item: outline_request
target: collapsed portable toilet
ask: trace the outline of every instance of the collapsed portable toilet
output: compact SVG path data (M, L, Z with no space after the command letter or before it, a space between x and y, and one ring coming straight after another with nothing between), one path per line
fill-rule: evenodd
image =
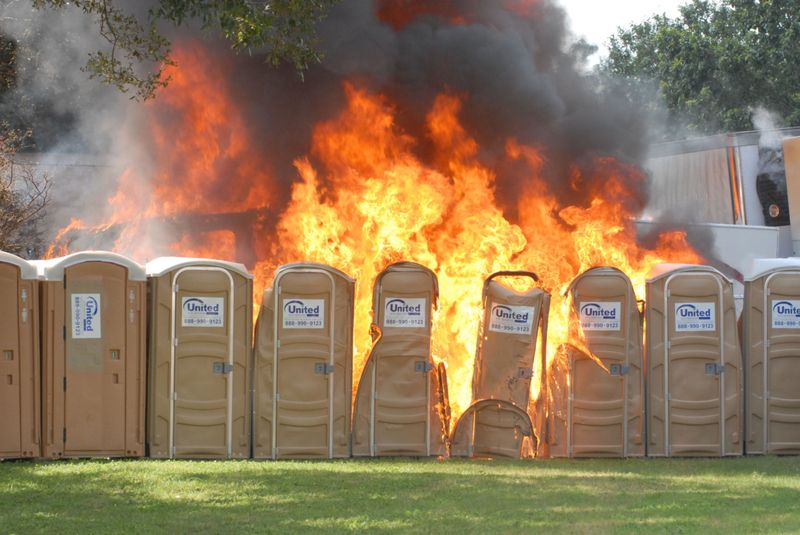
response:
M0 252L0 308L3 312L0 324L0 419L0 459L41 457L40 422L40 375L38 274L35 266L12 254Z
M538 334L541 326L544 341L546 337L550 294L537 287L520 293L493 280L498 277L527 277L538 283L539 278L535 273L523 271L501 271L491 275L484 281L482 294L483 318L479 327L473 376L473 405L482 400L506 401L511 407L503 403L484 404L466 411L456 424L453 434L453 444L460 444L459 435L472 436L466 454L472 457L521 458L524 436L533 436L526 431L532 427L529 417L527 421L517 413L528 413ZM453 456L464 454L463 450L451 449ZM461 430L462 426L472 428L472 432ZM544 351L541 357L546 360Z
M353 332L355 281L340 271L326 265L311 263L296 263L277 268L272 285L265 290L256 327L254 351L254 459L309 458L346 458L350 456L353 356Z
M242 264L206 259L166 257L151 261L146 266L151 295L148 432L149 455L154 458L215 459L248 458L250 449L250 400L253 311L252 276Z
M743 454L742 425L742 361L739 343L732 281L711 267L680 264L659 264L652 269L646 281L647 306L646 319L647 404L648 456L718 456L739 455Z
M743 324L746 396L745 409L746 454L800 454L800 259L780 259L754 260L745 277Z
M587 270L576 278L568 289L573 313L571 320L578 323L570 333L572 338L568 348L569 368L569 381L559 391L566 393L560 404L566 404L566 451L561 448L560 454L570 457L632 457L644 455L644 392L643 317L638 308L634 289L628 277L620 270L609 267L598 267ZM565 380L566 374L553 374L553 380ZM580 347L587 348L595 358L582 351ZM556 456L551 447L551 456Z
M438 279L431 270L416 263L402 262L391 265L378 275L373 292L373 318L372 331L377 338L369 356L358 385L353 414L353 456L447 456L448 431L444 424L448 401L444 396L439 369L434 367L431 355L431 342L432 312L437 305L438 293Z
M43 453L45 457L142 457L145 453L146 313L146 279L144 267L125 257L111 252L82 252L60 258L35 262L41 282L42 364L42 403Z

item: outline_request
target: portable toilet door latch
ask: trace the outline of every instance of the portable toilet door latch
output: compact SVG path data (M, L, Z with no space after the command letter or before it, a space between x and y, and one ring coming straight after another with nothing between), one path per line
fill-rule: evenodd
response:
M609 372L611 376L619 376L626 375L630 373L630 367L626 365L616 364L610 365L610 370Z
M422 361L417 361L419 362L415 362L415 373L427 373L433 371L434 365L430 363Z
M705 375L719 375L725 372L724 365L718 364L705 364Z
M232 372L235 367L231 364L219 362L213 364L213 374L227 374Z
M315 375L327 375L333 373L335 368L334 365L329 364L325 363L316 363L315 366Z
M531 379L533 376L533 370L530 368L519 368L518 371L518 378L523 379Z

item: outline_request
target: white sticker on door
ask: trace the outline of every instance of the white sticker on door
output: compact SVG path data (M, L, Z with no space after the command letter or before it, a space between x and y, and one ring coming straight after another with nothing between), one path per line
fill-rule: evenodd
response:
M714 331L716 328L715 307L715 303L675 303L675 327L677 332L706 331Z
M535 307L520 306L515 306L493 303L490 312L489 327L489 331L519 334L531 334L533 326L533 319L535 311Z
M423 298L388 298L385 303L384 318L384 327L391 327L414 328L425 327L426 323L426 318L427 300Z
M324 307L325 301L322 299L283 299L283 319L282 326L286 329L322 329L324 326Z
M772 300L772 328L781 329L789 329L800 328L800 301L794 300Z
M581 302L579 307L581 327L585 331L619 331L621 328L621 302Z
M225 309L225 298L191 297L182 297L182 318L181 325L185 327L224 327Z
M101 320L101 298L100 294L72 294L71 298L72 306L72 339L89 339L102 337Z

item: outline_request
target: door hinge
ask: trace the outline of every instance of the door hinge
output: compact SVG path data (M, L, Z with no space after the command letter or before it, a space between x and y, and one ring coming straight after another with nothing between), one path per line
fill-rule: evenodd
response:
M178 340L179 339L175 338L173 340L173 346L176 347L178 346Z
M173 456L177 454L177 447L173 446L171 450L171 453Z
M63 377L63 391L66 392L67 388L67 378L65 377Z
M276 401L280 401L280 395L276 393L275 398Z
M667 451L670 455L671 454L673 450L672 445L668 445L667 447Z
M63 438L62 442L65 443L66 443L67 439L67 432L66 428L63 428Z
M474 454L474 445L469 445L468 448L468 455L471 456Z
M771 398L771 394L770 391L766 391L764 397L765 399L769 399Z
M414 371L417 373L428 373L434 369L433 363L423 361L419 361L415 363Z
M66 340L66 327L64 324L63 329L63 340Z
M173 392L172 399L176 401L177 399L178 401L178 394L177 392Z
M280 455L279 451L279 447L275 447L274 454L275 457L278 457Z
M667 394L667 399L668 401L672 401L672 394L670 393Z
M373 399L378 399L378 393L379 392L375 391L373 393Z
M282 288L279 286L277 289L277 293L279 296L282 292Z
M64 275L63 282L63 288L66 289L67 287L67 279L66 275Z
M724 371L724 365L718 364L705 364L705 375L721 375Z
M626 365L616 364L610 366L610 375L615 376L619 376L626 375L630 373L630 367Z
M765 452L769 452L771 449L771 447L769 443L766 443L765 446Z
M213 364L213 374L227 374L232 372L235 367L231 364L218 362Z
M177 293L179 290L179 285L177 284L173 284L173 288L172 286L173 292Z
M276 340L276 348L280 348L281 346L280 340Z
M671 296L671 292L670 290L666 290L666 297L670 297Z
M315 375L327 375L333 373L335 368L334 365L329 364L325 363L319 363L315 365Z
M374 444L372 446L372 453L375 454L377 453L377 446L378 445Z
M766 296L769 296L771 293L771 291L768 287L766 290Z
M768 339L766 340L765 341L765 347L769 348L770 346L770 340Z
M667 341L666 344L667 349L670 349L671 347L671 342L669 341Z
M573 454L574 450L573 446L569 446L568 449L568 454L571 455Z

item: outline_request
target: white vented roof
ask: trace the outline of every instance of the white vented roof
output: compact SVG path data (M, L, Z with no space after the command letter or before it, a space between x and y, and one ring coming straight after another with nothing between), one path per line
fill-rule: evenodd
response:
M800 258L779 258L777 259L755 259L750 265L745 274L745 281L753 281L766 275L773 272L791 270L800 271Z
M709 272L718 275L730 283L733 283L734 281L720 272L716 269L709 266L688 264L668 263L661 263L652 268L646 279L647 284L669 275L682 272Z
M159 277L169 272L185 267L220 267L237 273L249 279L253 279L254 277L243 264L219 260L196 258L172 257L160 257L146 264L146 273L148 277Z
M0 262L15 265L19 267L21 272L21 278L24 280L38 280L38 273L35 265L15 255L0 251Z
M72 254L64 257L47 260L40 260L31 262L36 266L40 280L49 281L61 281L64 277L64 270L69 267L75 265L88 262L103 262L116 264L128 269L128 280L135 281L146 281L145 267L124 256L115 253L103 251L87 251Z
M293 263L280 266L276 270L276 275L285 271L309 269L318 269L327 271L343 278L349 282L355 282L355 280L341 271L328 265L310 262L304 262L300 263Z

